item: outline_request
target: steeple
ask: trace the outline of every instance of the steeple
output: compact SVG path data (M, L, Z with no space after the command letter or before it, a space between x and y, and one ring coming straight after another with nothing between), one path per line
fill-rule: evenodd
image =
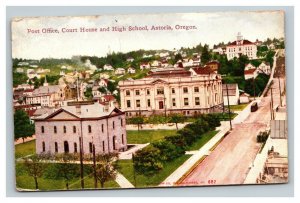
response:
M45 80L43 86L48 86L46 74L45 76Z

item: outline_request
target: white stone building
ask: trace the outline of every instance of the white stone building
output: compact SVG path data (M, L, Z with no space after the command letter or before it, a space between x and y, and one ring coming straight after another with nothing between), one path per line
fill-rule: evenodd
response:
M227 59L230 60L234 58L235 57L239 58L242 55L247 55L249 59L256 59L257 57L257 45L254 43L248 40L244 39L243 38L240 32L239 32L237 36L237 40L233 42L228 44L226 47L226 51Z
M127 71L128 73L132 74L136 73L136 70L134 69L135 68L129 67Z
M52 113L46 113L35 118L36 152L37 154L44 153L79 153L81 149L84 154L92 154L93 145L95 145L95 150L97 154L102 154L123 151L127 149L127 139L125 125L126 125L125 116L123 112L116 108L107 109L102 105L98 103L93 104L86 102L86 104L77 102L75 102L69 106L64 107L57 110Z
M192 116L196 114L219 111L223 104L221 76L212 72L207 73L208 69L196 68L194 70L194 74L181 68L161 68L150 71L148 76L142 79L120 81L119 83L121 102L121 109L126 112L127 116L133 116L141 114L147 116L153 114L159 114L182 113L188 116Z
M125 69L123 68L118 68L115 70L115 74L118 75L124 75L125 73Z

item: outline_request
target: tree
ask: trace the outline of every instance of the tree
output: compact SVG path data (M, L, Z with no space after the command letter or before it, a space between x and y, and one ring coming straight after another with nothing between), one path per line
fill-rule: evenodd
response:
M70 180L74 178L79 176L78 171L78 165L73 163L71 163L78 159L77 155L75 155L68 153L64 153L60 154L56 154L54 159L60 163L54 164L54 166L56 169L57 178L63 178L65 181L66 185L66 189L69 190L69 184Z
M201 58L201 62L204 64L205 64L211 60L211 55L209 51L209 48L207 44L205 44L202 50Z
M116 84L110 81L108 81L107 86L107 90L111 93L113 93L116 89Z
M28 78L26 74L22 73L13 72L13 86L16 87L18 85L23 84L27 82Z
M93 88L89 87L85 89L87 90L84 92L84 96L90 100L93 98L92 89Z
M141 174L147 176L151 176L153 175L163 168L163 165L161 161L161 154L160 150L156 148L151 145L149 145L141 150L137 151L134 157L134 169L137 174Z
M144 123L144 118L141 116L135 116L137 117L133 117L130 119L130 123L138 125L138 132L140 130L140 126Z
M34 126L35 125L30 122L30 119L26 112L23 110L16 110L14 114L14 136L15 140L19 140L17 139L22 138L24 143L24 139L33 135L35 130Z
M96 171L96 178L100 181L101 187L101 188L105 188L104 187L105 182L112 180L115 180L117 175L117 170L116 172L117 166L115 162L114 162L117 158L117 154L103 154L105 155L100 154L98 155L96 155L96 167L95 165Z
M176 128L178 131L178 123L183 123L185 121L185 117L181 114L174 114L170 115L171 117L170 122L171 122L176 124Z
M43 173L48 165L46 163L42 163L40 162L48 156L46 154L42 154L38 155L39 154L35 154L29 157L25 158L25 160L24 164L27 172L29 176L31 176L34 178L35 186L37 190L39 189L38 180L43 174Z
M166 161L170 161L173 160L178 157L184 154L185 152L185 150L184 149L180 147L175 145L169 141L164 140L160 140L160 141L155 142L154 141L153 146L159 149L161 153L161 159Z
M102 86L98 88L98 91L104 94L107 94L107 89L103 86Z

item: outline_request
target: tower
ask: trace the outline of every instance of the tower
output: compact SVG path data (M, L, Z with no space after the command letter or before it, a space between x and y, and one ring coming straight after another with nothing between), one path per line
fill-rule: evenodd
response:
M45 80L43 84L43 86L48 86L46 74L45 76Z

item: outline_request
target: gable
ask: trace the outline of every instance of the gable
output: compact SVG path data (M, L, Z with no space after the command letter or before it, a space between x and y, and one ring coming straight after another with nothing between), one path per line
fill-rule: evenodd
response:
M159 79L153 81L150 83L155 84L162 84L166 83L166 81Z
M52 120L61 119L65 120L74 119L78 119L78 117L70 113L63 110L61 111L56 112L53 114L48 116L46 119Z

